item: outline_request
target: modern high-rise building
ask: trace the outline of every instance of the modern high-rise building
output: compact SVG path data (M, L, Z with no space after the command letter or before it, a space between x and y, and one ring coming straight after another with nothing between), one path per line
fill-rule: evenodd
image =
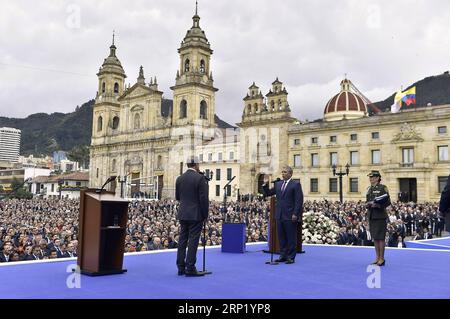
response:
M21 134L21 130L14 128L2 127L0 129L0 161L9 162L18 162L20 150Z

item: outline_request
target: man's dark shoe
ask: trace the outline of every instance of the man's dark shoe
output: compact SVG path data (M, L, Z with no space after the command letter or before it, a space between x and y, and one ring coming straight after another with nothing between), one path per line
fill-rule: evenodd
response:
M284 258L278 258L280 259L276 259L275 262L284 262L288 260Z
M286 264L292 264L296 262L292 259L287 259L285 263Z
M180 276L185 275L186 271L183 269L179 269L178 272L178 276Z
M195 277L204 276L204 273L201 273L196 270L194 271L186 271L185 274L186 277Z

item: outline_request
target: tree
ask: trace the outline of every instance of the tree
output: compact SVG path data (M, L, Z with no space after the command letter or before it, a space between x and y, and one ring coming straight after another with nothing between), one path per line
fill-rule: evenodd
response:
M79 163L81 167L86 168L90 167L89 166L89 161L90 157L89 150L89 146L85 145L77 145L70 150L67 155L70 160L74 161Z
M24 183L20 181L15 177L14 177L12 181L11 186L12 191L9 195L10 198L25 199L30 199L34 196L24 187Z

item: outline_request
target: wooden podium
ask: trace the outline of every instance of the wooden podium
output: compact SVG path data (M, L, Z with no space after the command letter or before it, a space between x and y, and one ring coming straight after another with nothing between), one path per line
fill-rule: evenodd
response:
M269 219L270 227L270 232L268 240L269 242L269 250L265 252L271 253L280 254L280 247L277 229L275 216L276 206L276 200L274 195L270 199L270 215ZM301 217L297 224L297 248L296 246L297 253L305 253L302 249L302 221Z
M128 201L115 197L115 193L111 192L103 191L99 193L94 189L81 190L80 197L79 224L79 239L78 258L77 263L81 270L82 274L94 276L125 273L126 269L122 269L127 221L128 205Z

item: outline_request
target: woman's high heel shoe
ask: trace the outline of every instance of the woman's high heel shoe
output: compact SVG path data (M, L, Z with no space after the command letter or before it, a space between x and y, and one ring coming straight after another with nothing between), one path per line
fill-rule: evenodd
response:
M382 263L377 263L378 266L385 266L385 261L384 259Z
M372 263L371 264L371 265L375 265L378 264L378 260Z

